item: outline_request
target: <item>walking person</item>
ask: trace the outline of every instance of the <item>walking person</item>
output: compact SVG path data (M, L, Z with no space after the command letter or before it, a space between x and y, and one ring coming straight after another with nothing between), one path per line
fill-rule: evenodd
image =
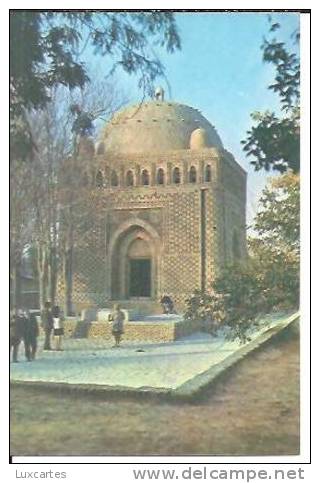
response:
M62 338L64 334L64 332L61 313L60 308L59 306L55 306L52 313L53 317L53 330L55 345L55 350L60 351L62 350Z
M22 339L23 331L23 322L20 309L16 313L13 309L10 313L10 358L12 353L12 362L16 363L20 361L18 361L18 354L20 343Z
M37 344L37 338L39 335L39 329L37 320L35 314L27 311L25 315L24 328L24 332L23 336L25 348L25 356L28 361L32 361L36 358Z
M120 344L121 338L124 332L124 326L125 314L120 308L119 304L115 304L114 307L112 314L110 314L109 320L113 322L112 327L112 333L114 337L115 341L115 345L112 347L116 348L120 346Z
M45 303L45 307L42 314L42 326L44 330L45 333L44 350L52 350L51 345L51 336L53 328L53 319L51 307L51 303L49 301Z

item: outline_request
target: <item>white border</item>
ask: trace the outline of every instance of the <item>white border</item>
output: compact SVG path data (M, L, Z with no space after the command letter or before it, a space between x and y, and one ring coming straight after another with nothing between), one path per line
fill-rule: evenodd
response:
M308 324L309 318L309 226L309 187L310 171L308 162L310 153L309 138L309 70L308 66L310 47L308 43L310 28L310 15L301 15L302 97L303 102L302 117L302 149L303 181L302 230L303 258L302 263L302 332L301 336L302 346L302 382L301 386L302 396L301 455L288 457L159 457L83 457L79 458L61 457L44 457L16 458L15 461L20 462L67 463L71 462L94 463L117 463L117 479L128 482L129 467L146 462L149 466L153 463L167 463L171 465L177 462L182 463L237 463L264 463L282 463L300 464L309 460L309 403L308 399L309 389L309 378L308 365L309 346L308 342L309 332ZM57 0L53 2L29 1L25 2L14 0L10 2L3 2L1 6L1 30L3 45L7 45L8 34L7 13L7 8L86 8L90 7L101 8L175 8L254 8L289 8L287 9L310 7L297 1L259 2L219 1L211 2L199 0L198 2L156 1L145 0L136 3L128 1L107 2L98 0L89 5L87 1L79 0L75 2ZM94 470L86 465L73 465L67 468L67 472L77 476L77 481L84 481L94 473L94 480L99 481L106 481L106 466L95 466ZM5 201L2 205L1 216L5 208L2 226L8 226L7 181L6 161L8 152L6 134L3 140L7 149L2 149L4 174L2 178L1 195L5 197ZM7 401L8 389L6 380L2 380L1 393L1 424L2 434L7 435L8 422L3 420L8 408ZM0 464L7 466L8 444L7 438L2 437L0 451ZM1 94L4 98L1 105L8 106L7 85L7 76L2 79ZM7 367L6 351L1 351L1 368ZM7 294L6 286L7 280L1 279L1 294ZM7 51L3 51L2 64L8 66ZM42 465L28 465L27 470L41 470ZM8 298L4 298L1 305L2 311L6 314L7 302ZM7 240L2 240L1 253L7 252ZM7 117L5 116L1 132L7 133ZM2 332L5 342L8 330ZM63 465L59 465L59 471L63 470ZM12 482L12 470L9 475ZM131 465L123 465L123 463L131 463Z

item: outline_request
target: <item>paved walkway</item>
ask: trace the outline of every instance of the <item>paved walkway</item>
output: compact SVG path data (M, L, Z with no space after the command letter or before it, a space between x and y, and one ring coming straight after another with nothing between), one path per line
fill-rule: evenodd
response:
M199 375L218 365L231 355L244 348L244 344L240 345L237 341L228 341L222 336L215 338L203 333L197 333L175 342L159 344L145 343L128 343L124 342L120 348L111 348L111 344L103 340L81 339L64 339L64 351L60 352L51 351L46 353L39 349L38 359L33 362L24 362L23 347L21 347L20 362L16 364L11 364L11 380L16 381L36 381L75 384L77 385L86 384L143 389L150 388L175 389ZM285 326L289 316L278 316L264 320L259 329L251 333L252 342L256 340L270 328Z

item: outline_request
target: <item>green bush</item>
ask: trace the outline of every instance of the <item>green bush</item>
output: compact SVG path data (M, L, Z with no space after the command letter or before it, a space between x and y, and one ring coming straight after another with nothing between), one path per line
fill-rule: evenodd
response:
M228 336L233 339L237 338L242 342L249 339L248 330L258 323L259 317L274 310L287 310L299 307L299 176L292 173L287 173L272 180L263 192L260 202L261 209L256 215L253 227L258 236L249 238L248 243L249 254L248 258L226 266L219 276L213 281L209 290L204 293L196 290L187 301L186 319L197 320L202 320L205 329L214 336L221 327L228 328Z

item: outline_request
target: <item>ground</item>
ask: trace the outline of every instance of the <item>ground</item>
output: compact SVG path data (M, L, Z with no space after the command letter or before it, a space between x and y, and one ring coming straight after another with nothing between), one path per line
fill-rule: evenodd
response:
M97 399L89 395L54 393L32 388L13 387L11 394L11 455L227 455L286 455L299 454L299 342L297 333L291 330L264 345L227 371L220 380L214 382L196 402L182 403L171 403L152 400Z
M126 333L121 348L112 348L113 342L100 338L90 338L80 339L66 338L63 343L65 351L55 351L43 352L43 339L39 343L39 349L36 361L31 364L25 360L22 343L20 349L19 364L12 364L10 374L11 379L17 381L40 381L44 383L61 383L78 386L85 385L129 388L138 391L149 389L166 390L180 390L187 385L192 387L200 375L219 366L224 367L229 357L238 357L240 351L250 351L256 344L260 344L261 338L268 337L275 331L282 330L296 314L288 317L288 314L273 314L260 321L260 326L250 329L250 340L245 344L240 344L238 340L228 340L224 330L216 338L207 333L198 332L172 342L162 343L134 342L126 339Z

